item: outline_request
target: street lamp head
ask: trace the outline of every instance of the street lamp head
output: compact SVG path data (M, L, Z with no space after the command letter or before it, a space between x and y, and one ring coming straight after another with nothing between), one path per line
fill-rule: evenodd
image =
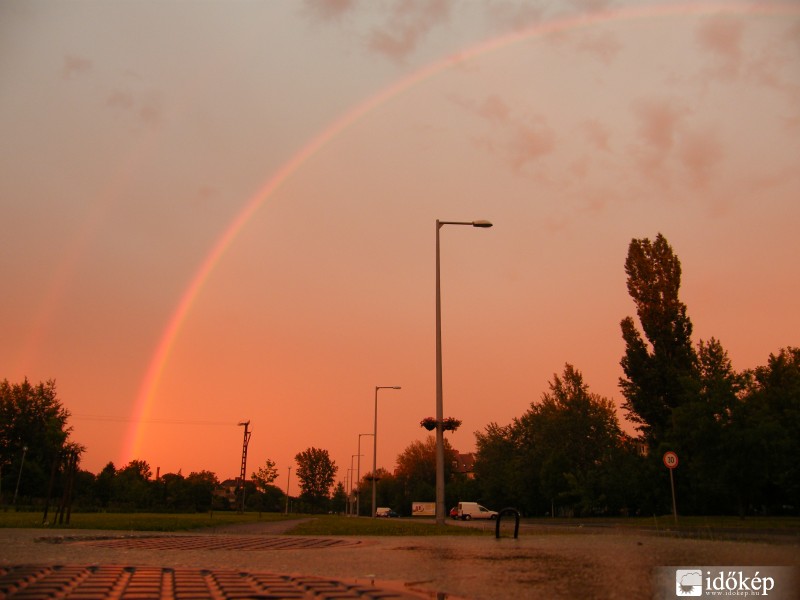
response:
M471 223L473 227L484 228L489 228L493 226L493 225L490 221L486 220L476 220Z

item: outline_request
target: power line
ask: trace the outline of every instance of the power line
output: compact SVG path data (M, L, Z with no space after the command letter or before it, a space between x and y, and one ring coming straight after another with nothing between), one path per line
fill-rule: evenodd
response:
M133 423L133 422L145 424L168 424L191 425L233 426L238 426L234 423L228 422L193 420L161 419L147 419L137 420L127 417L104 415L70 414L71 419L90 421L115 422Z

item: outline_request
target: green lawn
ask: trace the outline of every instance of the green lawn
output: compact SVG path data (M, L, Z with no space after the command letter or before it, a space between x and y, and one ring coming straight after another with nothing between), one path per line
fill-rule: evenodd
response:
M17 512L9 510L0 512L0 528L29 528L46 530L87 529L133 531L187 531L227 525L290 520L303 520L287 533L295 535L367 536L494 535L494 522L473 522L472 527L460 527L448 522L448 527L440 528L435 526L432 519L373 519L366 517L359 518L334 515L311 515L271 513L246 513L222 512L191 514L117 513L72 513L70 525L42 525L42 512ZM700 533L720 531L769 531L800 536L800 517L750 517L743 519L728 516L690 517L679 516L678 527L681 531ZM571 519L549 518L522 519L524 524L543 526L540 532L546 533L552 525L552 533L575 531L581 528L604 527L631 528L642 528L654 530L671 530L675 528L672 515L663 515L657 517ZM504 530L513 525L513 519L504 518ZM54 516L52 512L48 517L52 523Z
M186 531L226 525L289 520L303 520L288 533L296 535L420 536L425 535L486 535L494 531L472 529L452 526L437 528L430 519L418 521L403 519L373 519L365 517L358 518L335 515L312 515L292 514L287 516L279 513L246 513L220 512L196 514L126 513L72 513L69 525L42 525L42 513L0 511L0 528L31 528L47 530L83 529L168 532L175 531ZM53 517L52 513L49 518L52 523Z
M494 526L492 522L491 530L461 527L450 525L444 528L436 527L432 519L425 519L421 518L409 519L351 517L332 515L319 515L296 526L290 533L295 535L384 536L420 536L443 535L469 536L494 534Z
M183 531L232 524L273 521L288 519L282 513L250 513L240 514L233 512L223 512L187 514L139 513L72 513L69 525L42 525L42 512L8 512L0 512L0 528L6 527L52 529L91 529L145 531ZM55 515L51 513L48 518L52 524Z
M743 519L733 516L684 516L678 515L678 527L682 529L722 529L800 531L800 517L747 517ZM672 514L659 516L619 518L594 518L576 519L560 518L552 519L548 518L524 519L524 523L545 525L606 526L629 528L665 529L675 529L675 523Z

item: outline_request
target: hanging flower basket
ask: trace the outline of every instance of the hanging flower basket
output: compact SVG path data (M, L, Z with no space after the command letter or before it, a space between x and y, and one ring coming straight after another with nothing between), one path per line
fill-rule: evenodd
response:
M462 421L452 417L443 418L442 427L442 431L456 431L461 425ZM432 432L436 428L438 421L431 417L427 417L420 422L420 426Z
M461 425L461 420L452 417L448 417L443 420L443 431L456 431Z

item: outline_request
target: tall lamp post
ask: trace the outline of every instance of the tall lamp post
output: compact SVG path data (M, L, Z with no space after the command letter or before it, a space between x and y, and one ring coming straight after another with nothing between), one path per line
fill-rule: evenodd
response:
M445 493L444 460L443 409L442 376L441 310L440 261L440 236L439 231L443 225L466 225L481 228L487 228L492 227L492 223L485 220L480 220L465 222L441 221L437 219L436 224L436 344L436 481L436 525L445 525Z
M288 514L289 512L289 494L290 480L290 476L292 468L291 464L288 468L287 479L286 503L285 514L289 515Z
M17 481L13 499L12 504L16 506L17 497L20 483L24 464L25 458L28 448L27 446L23 446L23 451L21 460L20 464L20 468Z
M356 510L356 516L360 516L360 458L362 455L360 449L361 437L366 436L371 436L375 437L373 433L363 433L358 435L358 450L357 473L357 481Z
M358 455L351 455L351 461L350 470L351 474L349 490L348 495L348 515L352 515L354 504L352 501L353 483L353 476L356 472L353 466L353 458L358 457L360 463L360 454Z
M377 409L378 391L381 389L393 389L398 390L402 388L399 386L375 386L374 416L373 445L373 459L372 482L372 510L371 515L374 519L376 515L376 479L377 457Z

